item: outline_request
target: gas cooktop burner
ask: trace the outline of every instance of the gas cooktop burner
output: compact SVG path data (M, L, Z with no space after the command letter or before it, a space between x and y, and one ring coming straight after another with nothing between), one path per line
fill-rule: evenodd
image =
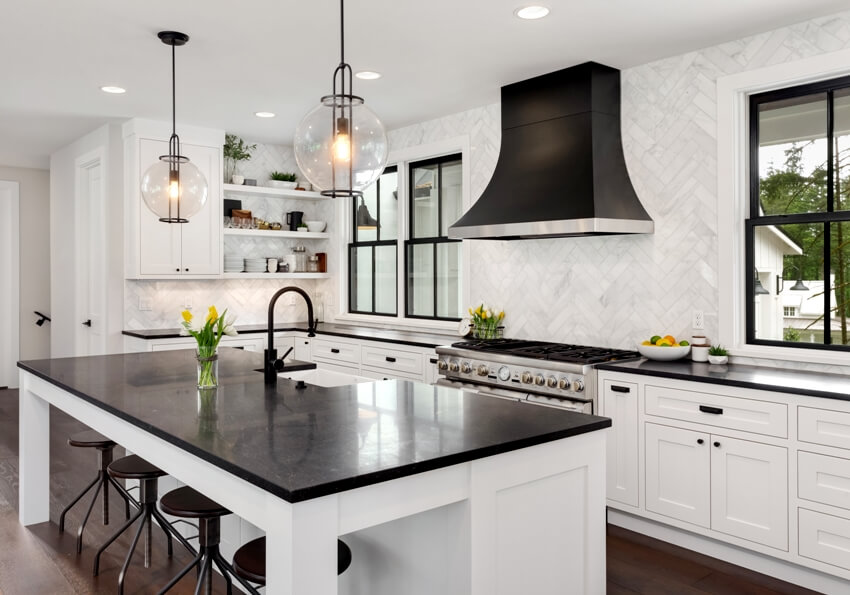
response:
M614 361L624 359L634 359L640 357L639 353L634 351L592 347L574 345L512 339L500 339L496 340L459 342L452 344L455 348L486 352L493 352L536 359L583 364L591 364Z

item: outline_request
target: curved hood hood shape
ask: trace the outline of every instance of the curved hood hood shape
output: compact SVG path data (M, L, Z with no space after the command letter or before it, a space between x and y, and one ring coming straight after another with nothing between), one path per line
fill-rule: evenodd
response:
M620 70L589 62L501 88L502 134L500 154L492 179L477 202L449 229L449 238L484 239L516 239L614 234L653 233L654 224L637 197L625 167L620 128Z

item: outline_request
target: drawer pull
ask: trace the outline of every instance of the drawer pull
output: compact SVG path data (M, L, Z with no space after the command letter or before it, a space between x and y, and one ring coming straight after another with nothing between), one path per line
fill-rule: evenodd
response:
M611 385L611 390L614 392L624 393L628 393L630 392L630 388L625 386L613 385Z
M697 442L700 446L701 445L704 443L704 439L701 438L697 440Z
M340 350L337 348L331 348L330 351L331 353L335 353L336 354L340 353Z
M713 444L714 446L719 448L721 445L722 444L718 441L715 441Z
M396 358L394 357L386 356L385 358L387 362L394 363L396 362Z
M720 415L724 413L722 408L700 405L699 408L700 411L706 413Z
M435 358L430 358L429 360L431 364L437 364L437 361L439 361Z

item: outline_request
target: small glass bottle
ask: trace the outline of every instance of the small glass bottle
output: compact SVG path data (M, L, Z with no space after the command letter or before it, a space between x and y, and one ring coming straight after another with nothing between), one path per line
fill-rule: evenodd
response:
M295 256L295 272L306 272L307 268L307 261L306 248L302 245L298 245L293 248L293 252Z
M314 273L319 272L319 257L316 255L310 255L308 258L307 268L307 272Z

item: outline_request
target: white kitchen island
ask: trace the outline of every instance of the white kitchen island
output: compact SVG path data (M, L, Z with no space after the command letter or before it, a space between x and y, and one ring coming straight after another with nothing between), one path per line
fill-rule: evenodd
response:
M215 500L267 533L267 593L293 595L345 593L336 575L336 538L451 505L458 521L450 546L463 554L452 570L451 592L485 595L601 593L605 591L605 430L611 423L607 419L495 399L411 382L389 381L332 388L310 386L298 389L293 381L280 380L276 386L264 386L258 355L224 348L221 354L221 386L213 397L198 395L192 351L130 354L22 362L20 366L20 522L25 525L49 521L49 405L54 405ZM358 550L354 539L352 568L360 564L357 576L368 582L381 566L373 551ZM424 529L416 547L446 548ZM373 576L372 594L381 593L379 577Z

